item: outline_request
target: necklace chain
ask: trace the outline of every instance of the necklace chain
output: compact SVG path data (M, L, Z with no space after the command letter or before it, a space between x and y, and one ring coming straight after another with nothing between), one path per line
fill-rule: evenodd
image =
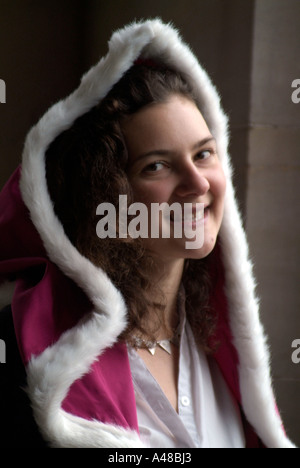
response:
M180 329L180 319L178 325L173 335L170 339L166 339L154 341L147 340L137 336L133 336L132 338L134 342L133 347L138 349L141 348L147 349L151 355L155 354L157 347L159 347L164 350L171 355L172 353L172 344L178 347L180 343L181 332ZM177 310L181 310L181 304L183 304L183 297L181 293L177 299L178 301L177 306Z
M179 346L180 338L180 333L177 331L171 339L166 339L155 341L153 341L145 340L139 337L133 337L134 341L134 343L133 347L138 348L144 348L148 350L151 355L154 355L156 351L157 347L159 347L166 351L167 353L171 355L172 353L172 349L171 344L174 344L175 346Z

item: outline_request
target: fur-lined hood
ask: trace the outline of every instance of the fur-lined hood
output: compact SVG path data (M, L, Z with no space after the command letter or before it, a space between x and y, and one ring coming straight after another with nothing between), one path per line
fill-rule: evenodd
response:
M126 307L122 296L105 273L77 251L65 234L60 221L55 215L47 187L45 168L45 152L52 141L63 131L71 126L77 118L97 104L139 57L158 60L173 69L178 69L192 85L199 98L202 113L217 143L218 152L227 180L227 187L224 217L219 236L222 263L224 267L226 300L228 305L228 319L238 362L237 368L240 394L244 414L266 447L292 447L292 443L285 436L281 420L275 409L270 373L268 348L259 316L259 307L247 244L231 181L231 165L228 153L228 121L222 109L217 91L191 51L173 27L156 19L130 25L114 33L109 43L108 54L84 75L79 87L70 96L54 105L31 130L26 139L21 167L4 190L0 199L2 224L1 244L6 246L0 260L0 279L6 280L13 277L17 279L12 302L12 306L19 347L27 371L28 389L36 421L45 439L54 447L143 447L138 435L136 416L130 415L128 408L134 401L132 383L128 380L122 382L126 405L116 401L117 396L109 398L101 392L96 397L105 400L107 409L112 407L117 415L112 422L106 414L90 413L83 401L94 384L93 377L96 366L99 374L99 356L103 356L102 369L106 362L114 363L116 371L130 375L125 346L117 345L117 339L126 326ZM38 280L27 284L25 272L30 268L35 268ZM115 396L120 386L111 375L108 385ZM64 318L63 310L81 311ZM58 291L59 302L49 291ZM85 384L90 379L90 388Z

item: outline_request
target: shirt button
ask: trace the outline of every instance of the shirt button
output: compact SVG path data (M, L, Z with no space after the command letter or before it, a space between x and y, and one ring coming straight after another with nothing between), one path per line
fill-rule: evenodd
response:
M190 400L187 396L183 396L181 399L181 401L182 405L186 407L190 405Z

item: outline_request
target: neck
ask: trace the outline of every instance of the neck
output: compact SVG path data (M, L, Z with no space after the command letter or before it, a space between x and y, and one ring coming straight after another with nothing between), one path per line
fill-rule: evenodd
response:
M155 274L154 272L152 284L154 285L150 293L150 298L155 300L157 295L157 286L162 293L163 293L165 300L164 321L167 329L174 329L177 325L178 320L177 311L177 307L178 293L181 283L184 265L184 260L180 259L161 264L160 262L156 264ZM161 334L157 339L165 339L165 330L161 330Z

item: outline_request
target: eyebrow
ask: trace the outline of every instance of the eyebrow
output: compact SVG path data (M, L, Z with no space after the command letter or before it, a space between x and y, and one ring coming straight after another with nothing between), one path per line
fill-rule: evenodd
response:
M162 149L153 149L155 150L151 150L148 152L140 154L134 161L134 164L138 161L147 157L156 155L158 156L162 156L172 154L173 152L172 150ZM216 141L214 137L213 136L209 136L197 142L193 145L192 150L193 151L199 148L200 148L206 144L213 141L214 142Z

